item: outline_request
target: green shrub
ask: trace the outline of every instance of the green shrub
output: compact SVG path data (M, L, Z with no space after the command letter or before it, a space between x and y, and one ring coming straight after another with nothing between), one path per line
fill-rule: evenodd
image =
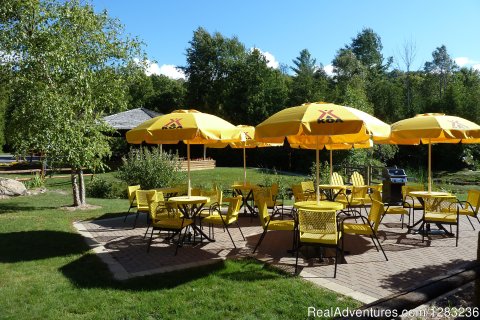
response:
M26 188L29 189L44 187L45 185L45 181L39 173L38 172L33 175L33 178L25 183Z
M126 187L119 183L108 181L102 178L94 177L86 184L86 193L88 197L111 199L126 198Z
M122 164L119 169L117 177L129 185L141 185L141 189L149 189L167 187L186 183L186 174L180 171L181 167L181 163L177 155L169 154L171 153L162 152L160 148L156 147L150 149L147 147L142 147L138 149L133 149L128 153L127 157L122 158Z

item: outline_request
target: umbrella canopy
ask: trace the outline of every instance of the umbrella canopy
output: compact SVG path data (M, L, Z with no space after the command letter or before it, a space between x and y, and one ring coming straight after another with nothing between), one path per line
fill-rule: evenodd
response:
M188 196L191 196L190 161L190 144L204 144L216 142L232 142L241 140L241 133L239 129L232 124L216 116L194 110L176 110L171 113L156 117L143 123L126 133L127 142L138 144L143 142L155 144L168 144L177 143L182 139L187 145L187 160L188 182Z
M439 113L428 113L426 114L419 114L412 118L405 119L397 122L391 125L391 134L387 142L393 144L401 144L414 145L422 143L429 145L428 168L428 192L431 192L431 144L440 143L480 143L480 126L466 119L454 116L450 116Z
M283 146L283 138L281 143L277 142L263 142L255 140L255 127L247 125L238 125L237 127L241 132L242 136L242 140L237 142L223 143L219 142L211 144L207 144L204 146L211 148L223 148L229 145L233 148L243 148L244 176L244 184L245 186L247 181L246 174L246 148L267 147ZM277 139L272 141L279 140Z
M280 111L270 117L261 123L256 128L256 138L261 141L268 139L277 138L282 139L286 137L291 145L315 146L316 152L317 182L317 201L319 201L319 151L322 145L346 144L361 143L367 143L369 139L377 140L386 139L390 134L390 126L376 118L364 112L354 108L337 105L330 103L319 102L317 103L309 103L296 107L288 108Z

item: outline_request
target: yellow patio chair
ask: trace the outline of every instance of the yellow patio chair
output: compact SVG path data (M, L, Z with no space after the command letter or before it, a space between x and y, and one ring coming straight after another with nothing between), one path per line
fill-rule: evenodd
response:
M149 208L150 206L150 202L155 201L157 204L156 208L155 219L163 219L167 218L174 217L174 212L172 208L167 207L164 197L163 192L162 192L155 190L150 190L147 194L147 200L149 203ZM144 237L145 238L147 234L149 229L154 221L153 219L152 221L152 212L150 211L147 228L145 232ZM153 194L152 191L156 191Z
M424 208L423 221L422 227L424 229L422 233L422 242L424 242L426 232L425 228L426 224L435 223L438 227L442 229L448 233L446 229L442 227L445 224L450 226L455 225L456 227L456 247L458 246L459 232L459 210L458 201L455 196L440 196L436 197L423 197L424 204Z
M198 216L202 218L212 214L217 209L221 211L221 209L223 201L223 191L219 188L217 186L213 186L213 189L209 190L200 190L199 194L200 196L204 196L209 198L209 202L207 202L198 215Z
M302 191L304 194L307 200L312 200L315 198L316 190L313 181L302 181L301 183Z
M279 202L277 202L275 197L273 194L271 187L265 187L261 188L257 188L253 190L253 195L255 203L255 204L258 208L257 198L262 197L265 202L267 207L271 212L272 217L276 215L280 209L278 206L283 205Z
M127 218L129 214L131 209L137 207L136 198L136 193L135 195L136 190L140 190L141 186L139 185L131 185L133 186L128 186L127 189L129 204L129 208L126 215L125 214L124 223L125 223Z
M263 232L258 241L253 251L254 254L261 243L264 239L266 234L268 230L285 231L295 231L295 220L273 220L268 211L267 200L262 193L258 193L255 197L255 201L258 208L258 214L261 225L263 229ZM292 233L293 240L292 243L292 250L296 249L295 248L295 240L296 238L295 233Z
M476 218L479 223L480 223L478 216L479 211L480 207L480 190L473 190L473 189L468 191L467 197L466 201L459 201L460 205L459 210L459 215L464 216L466 216L472 227L474 231L475 229L472 222L471 223L470 217Z
M292 185L292 189L293 195L295 199L295 202L304 201L308 200L307 199L303 192L302 186L300 185Z
M359 171L354 171L351 176L350 180L353 186L366 186L365 181L363 175L358 172ZM373 190L377 190L382 187L380 186L382 185L371 185L373 186L368 185L368 188L364 198L364 204L370 204L371 202L371 198L370 194Z
M193 223L193 220L185 218L182 214L181 218L179 214L163 214L163 209L160 215L159 212L158 207L162 205L161 201L158 201L157 193L158 192L154 191L147 194L147 198L149 209L149 214L151 222L151 233L149 241L147 247L147 252L149 252L153 237L154 230L164 231L173 232L173 235L169 235L168 239L171 240L178 234L178 239L176 244L175 255L177 255L178 249L181 243L183 243L186 233L187 227ZM182 238L181 231L184 229L186 229ZM171 206L171 204L166 203L166 207ZM176 208L169 207L175 211Z
M357 186L364 186L365 184L364 178L358 171L354 171L351 176L350 179L352 185Z
M296 253L295 274L297 273L299 250L301 246L307 246L334 247L336 251L335 258L334 279L336 275L338 259L338 253L341 249L339 246L340 239L342 238L342 232L338 230L336 214L336 210L326 210L322 211L318 210L308 210L298 209L298 232Z
M341 196L337 196L335 201L344 204L346 210L342 210L342 212L355 215L357 212L360 216L363 208L367 212L365 205L365 200L367 192L368 186L352 186L351 193L346 195ZM359 211L354 209L359 208Z
M154 190L136 190L135 192L136 206L137 210L136 211L136 215L133 226L133 229L135 229L138 217L141 212L147 213L147 224L149 221L149 214L148 216L149 210L149 206L147 196L147 194L152 194L153 191L156 191Z
M344 180L342 176L337 172L333 172L332 174L332 178L331 185L345 186ZM347 201L346 200L346 190L338 189L333 189L332 192L337 195L335 199Z
M360 216L362 223L346 223L347 220L351 219L355 219L358 217L346 217L342 219L341 226L341 230L343 234L362 235L370 237L377 251L379 251L379 246L386 260L388 261L388 259L379 240L377 236L377 232L380 222L381 217L384 212L384 204L374 199L372 199L372 205L368 217ZM344 241L342 238L342 248L344 248ZM374 242L377 241L378 245Z
M391 206L387 204L386 208L384 208L384 212L381 217L380 222L381 222L386 215L400 215L401 224L401 228L403 229L404 221L404 216L407 215L408 217L408 222L407 226L411 225L410 224L410 210L404 206ZM382 197L379 191L378 190L374 190L370 195L372 200L373 200L384 203L382 201ZM385 207L385 202L384 205Z
M227 232L235 248L236 246L234 241L231 235L229 230L229 226L234 223L236 224L244 240L245 238L241 229L238 223L238 219L240 207L242 200L242 196L236 196L238 197L225 198L224 201L229 203L226 215L222 213L218 207L213 214L207 216L200 220L202 224L205 223L209 225L209 236L210 234L210 227L213 235L213 225L218 225L222 226Z

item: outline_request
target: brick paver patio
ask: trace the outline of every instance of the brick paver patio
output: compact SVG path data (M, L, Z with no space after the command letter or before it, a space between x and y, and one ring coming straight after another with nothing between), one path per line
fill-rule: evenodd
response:
M376 251L370 239L366 237L347 235L345 239L346 254L343 263L338 264L337 277L333 278L333 259L326 259L322 262L314 258L306 259L302 258L312 256L313 250L302 250L299 262L302 277L317 284L367 303L419 284L433 277L453 273L475 259L477 247L477 231L473 231L465 217L461 217L459 246L455 248L455 239L439 235L433 236L422 243L420 234L407 234L407 228L401 229L397 216L386 216L379 229L379 237L390 261L386 261L381 253ZM185 244L174 257L175 245L163 242L161 238L155 237L149 253L146 252L148 238L143 238L146 229L145 216L140 216L136 228L132 230L133 214L125 224L121 218L77 222L75 226L104 261L117 279L122 279L192 267L216 262L220 259L251 256L289 272L294 273L295 257L286 251L292 247L292 233L284 231L270 231L255 254L251 253L262 231L257 218L241 217L240 222L246 241L243 241L238 229L231 227L231 232L237 246L234 247L227 234L220 228L216 228L215 233L216 242L191 244ZM478 222L473 221L477 230ZM335 253L327 251L327 256Z

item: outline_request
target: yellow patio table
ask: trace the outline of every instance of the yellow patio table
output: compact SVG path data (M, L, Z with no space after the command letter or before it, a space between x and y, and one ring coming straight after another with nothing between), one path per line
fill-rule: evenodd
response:
M232 187L236 194L242 196L242 206L240 206L244 208L244 214L247 215L247 209L251 216L253 216L256 214L255 209L253 204L254 202L253 191L256 189L261 188L257 185L253 185L248 183L244 184L233 184Z
M424 198L434 199L438 202L437 205L446 197L452 196L452 194L448 192L441 192L435 191L431 192L425 191L412 191L408 193L408 195L416 197L425 209L425 203ZM422 229L424 223L423 219L423 215L422 214L422 218L411 226L407 228L410 230L409 231L419 224L421 224L420 228L418 230ZM437 227L445 232L450 235L451 233L446 230L441 224L437 224ZM427 232L429 232L429 226L427 226Z
M193 220L193 223L191 225L194 230L209 241L214 242L215 240L209 237L202 231L200 227L196 225L195 218L199 213L205 204L211 200L207 197L201 196L178 196L169 198L168 202L175 204L182 214L187 218Z
M311 210L334 210L336 211L344 209L344 205L342 203L331 201L299 201L301 202L296 202L294 203L294 207L298 209Z

